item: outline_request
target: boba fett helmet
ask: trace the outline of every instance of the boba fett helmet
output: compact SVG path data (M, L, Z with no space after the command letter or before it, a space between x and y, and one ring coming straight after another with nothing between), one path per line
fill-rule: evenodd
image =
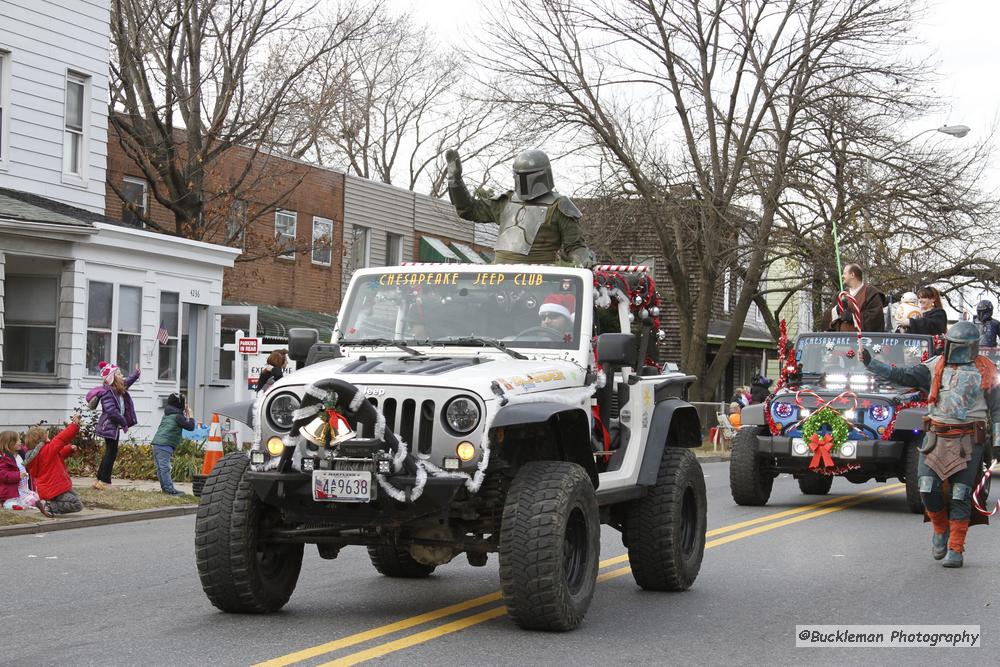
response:
M980 322L985 322L993 316L993 305L991 301L987 300L981 300L977 306L977 320Z
M949 328L945 336L944 358L947 364L968 364L973 362L978 355L979 341L979 330L972 322L963 320L956 323Z
M513 164L513 172L517 199L527 201L535 199L549 193L554 189L554 185L550 163L548 156L541 150L534 149L524 151L518 155Z

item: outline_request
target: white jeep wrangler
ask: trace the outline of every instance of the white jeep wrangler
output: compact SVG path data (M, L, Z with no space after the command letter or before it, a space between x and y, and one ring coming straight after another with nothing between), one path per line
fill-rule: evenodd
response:
M292 330L290 355L307 364L262 393L256 407L257 441L250 452L226 455L205 482L196 523L197 563L204 590L214 605L227 612L270 612L282 607L294 591L306 543L316 544L320 557L334 559L345 545L365 545L376 570L389 577L424 577L463 552L472 566L485 566L489 552L498 553L503 597L512 620L527 629L570 630L582 621L595 590L602 522L621 531L636 583L647 590L684 590L695 581L703 557L707 502L701 468L690 448L701 444L699 416L685 398L692 377L673 371L662 372L643 355L659 313L651 279L643 267L597 267L593 270L533 265L414 265L360 270L352 278L331 344L317 344L315 330Z

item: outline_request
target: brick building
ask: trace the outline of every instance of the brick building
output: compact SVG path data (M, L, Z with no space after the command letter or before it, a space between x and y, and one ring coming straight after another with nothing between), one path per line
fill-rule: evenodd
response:
M243 249L244 254L224 276L224 299L320 313L335 313L339 307L343 255L344 203L345 176L341 173L285 158L259 154L255 157L256 171L248 177L238 199L222 197L207 206L211 212L222 211L214 225L206 230L206 240ZM125 154L114 125L109 125L107 180L105 210L109 217L138 223L140 219L148 220L169 233L175 230L174 214L154 197L141 169ZM235 178L250 158L250 150L234 148L216 164L206 180L209 192L220 191ZM276 255L276 243L292 251ZM125 205L122 196L130 199L135 211Z
M231 348L238 330L262 338L265 344L284 345L290 326L317 327L323 339L329 339L344 292L355 269L396 264L407 261L484 261L478 251L486 251L493 225L474 226L459 219L450 203L398 188L287 158L235 148L211 165L206 176L206 213L202 233L205 239L243 251L233 267L225 270L222 305L208 312L213 339L208 393L210 402L238 400L245 383L234 378L235 355ZM174 214L155 198L139 166L128 155L115 127L109 123L106 198L106 215L132 225L153 227L176 234ZM236 197L217 194L233 191L232 184L243 178ZM178 133L178 146L183 150L184 133ZM252 169L244 179L244 171L252 159Z

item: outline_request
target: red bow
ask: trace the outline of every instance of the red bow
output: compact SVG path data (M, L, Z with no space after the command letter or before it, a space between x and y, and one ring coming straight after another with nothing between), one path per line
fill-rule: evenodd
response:
M810 469L815 470L820 467L825 468L833 467L834 463L830 453L834 443L833 439L831 434L827 434L820 438L818 434L812 434L809 444L809 449L815 453L809 465Z

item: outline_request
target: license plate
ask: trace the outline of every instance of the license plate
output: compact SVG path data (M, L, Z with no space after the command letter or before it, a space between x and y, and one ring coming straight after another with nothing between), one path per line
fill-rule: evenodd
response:
M313 497L314 501L333 502L367 502L371 500L372 480L371 471L348 471L314 470L312 474L313 488Z

